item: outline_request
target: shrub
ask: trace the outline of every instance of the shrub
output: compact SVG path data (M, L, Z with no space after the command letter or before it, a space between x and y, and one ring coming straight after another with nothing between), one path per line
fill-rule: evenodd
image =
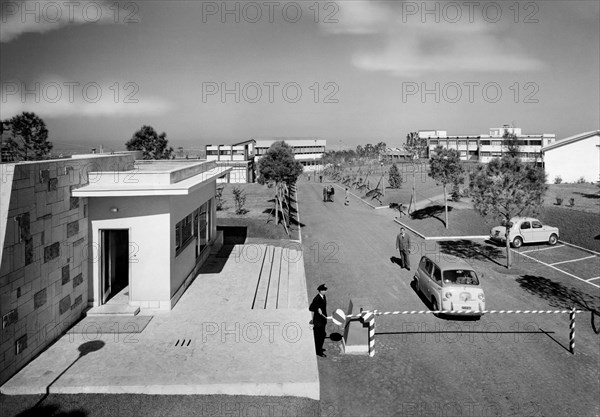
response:
M580 177L577 181L578 184L582 184L587 182L586 181L584 177L582 177L584 176Z
M460 201L463 195L458 184L454 184L451 191L451 199L456 202Z
M556 204L558 205L562 205L563 199L564 198L558 197L556 199Z
M223 187L218 187L220 188L217 188L215 197L216 199L216 210L218 211L223 210L223 206L225 201L222 197Z
M236 209L236 214L244 214L247 212L244 208L244 207L246 200L246 196L244 191L240 188L236 186L232 190L234 197Z
M575 203L575 199L574 198L570 198L569 201L569 203L570 207L574 207Z
M391 188L398 189L400 188L403 181L403 179L400 173L396 164L393 164L388 171L389 179L388 181Z
M560 176L556 176L554 180L554 184L561 184L562 182L562 178Z

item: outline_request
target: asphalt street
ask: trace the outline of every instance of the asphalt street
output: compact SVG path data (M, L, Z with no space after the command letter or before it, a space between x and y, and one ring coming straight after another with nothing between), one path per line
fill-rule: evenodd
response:
M438 318L428 314L408 316L385 316L376 318L375 357L342 355L338 338L341 328L330 322L327 333L334 336L326 342L328 358L319 358L321 401L331 404L337 415L351 417L374 416L477 415L502 416L596 416L599 412L599 336L592 331L589 313L577 316L576 355L569 354L569 314L487 315L478 320ZM335 202L323 202L320 184L302 183L299 188L300 214L309 297L313 296L319 283L328 283L328 313L338 308L346 309L350 300L381 311L426 310L430 307L413 289L411 282L421 254L440 254L440 245L411 236L415 249L411 256L411 271L403 270L395 262L395 237L399 230L391 210L373 210L354 198L347 207L339 197ZM596 308L600 306L597 289L531 260L522 259L509 274L502 268L503 249L480 244L487 256L471 252L466 258L480 274L488 310L552 310L586 306ZM461 255L451 243L442 243L443 251Z

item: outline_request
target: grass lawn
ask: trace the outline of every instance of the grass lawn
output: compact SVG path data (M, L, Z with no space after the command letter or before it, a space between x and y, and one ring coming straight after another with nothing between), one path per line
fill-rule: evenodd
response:
M450 236L487 235L492 227L500 224L497 220L489 216L485 218L472 208L468 208L470 204L462 201L459 203L449 202L449 229L444 228L444 206L440 204L434 204L417 211L415 217L403 216L400 221L428 237L439 236ZM592 213L555 206L544 206L538 217L542 223L560 228L560 240L562 240L600 253L600 215ZM394 216L397 216L397 211L394 211Z
M349 190L374 206L383 205L388 205L393 202L402 203L408 205L411 199L413 182L413 176L418 200L428 199L443 194L442 186L437 185L433 179L428 176L424 165L414 165L410 163L397 163L403 182L400 189L393 189L389 187L387 171L388 172L391 165L379 166L371 168L371 173L367 175L368 166L348 168L344 175L348 175L353 176L357 175L368 183L369 189L374 188L380 180L385 188L385 195L381 197L381 204L376 200L365 196L367 189L359 190L356 187L348 186ZM339 180L338 183L340 186L345 187ZM382 180L382 171L384 175Z
M297 224L292 224L290 228L290 236L287 235L282 224L275 224L274 217L270 214L274 204L275 188L270 188L256 183L244 184L217 184L218 187L224 186L222 196L224 204L222 210L217 211L217 226L243 226L247 227L247 237L253 238L276 239L299 239L299 230ZM239 215L235 213L235 200L232 190L236 186L243 190L246 196L246 202L244 206L246 213ZM292 217L295 218L295 207L298 205L293 200L292 205ZM269 218L272 219L267 223Z
M578 184L555 184L549 185L544 201L544 205L548 207L556 207L563 208L567 210L573 210L591 213L600 214L600 188L593 184ZM557 205L556 197L563 198L562 206ZM570 198L574 198L574 206L570 208L569 203Z
M459 236L488 235L491 228L498 224L491 218L485 218L480 215L473 209L463 208L466 205L462 203L458 204L449 201L448 208L448 219L449 227L446 229L444 225L445 216L443 204L433 204L428 206L413 213L413 216L404 216L398 220L428 237L441 236ZM394 216L396 217L398 212L394 210Z

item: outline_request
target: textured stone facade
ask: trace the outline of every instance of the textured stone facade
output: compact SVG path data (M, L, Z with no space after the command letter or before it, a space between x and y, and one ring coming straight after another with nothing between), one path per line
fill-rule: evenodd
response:
M88 287L88 252L90 248L88 240L87 198L72 198L71 191L94 180L88 177L89 172L112 171L132 167L135 154L128 153L77 159L65 159L0 165L1 208L0 215L0 226L4 234L0 234L1 261L0 270L0 314L2 318L2 327L0 331L0 384L5 382L29 361L81 317L89 302Z

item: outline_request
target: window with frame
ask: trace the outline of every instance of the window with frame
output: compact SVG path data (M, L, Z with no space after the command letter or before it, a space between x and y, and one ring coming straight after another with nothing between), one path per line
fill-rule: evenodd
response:
M440 268L434 265L433 275L433 279L437 282L435 283L441 284L442 281L441 272Z
M543 227L541 223L538 221L533 221L532 223L532 227L536 229L541 228Z
M529 221L526 221L521 224L520 229L529 229L531 228L530 223Z
M176 240L176 256L184 249L185 249L194 238L193 229L193 212L176 224L175 236Z

